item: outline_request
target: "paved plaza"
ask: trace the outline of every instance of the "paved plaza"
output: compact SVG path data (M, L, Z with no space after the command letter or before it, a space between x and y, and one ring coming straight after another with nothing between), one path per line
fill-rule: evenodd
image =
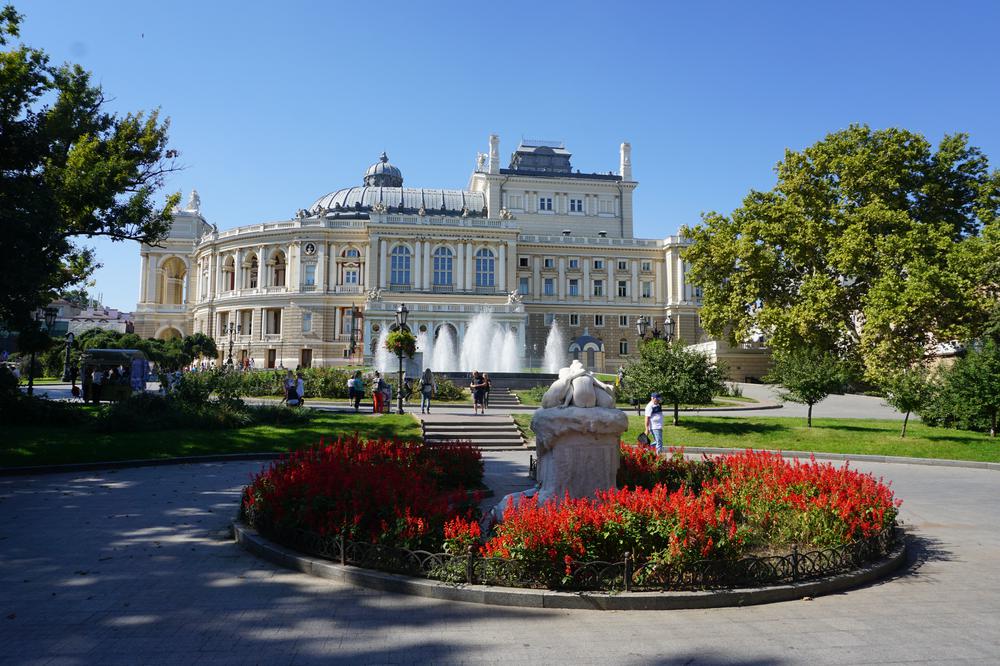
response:
M124 469L116 471L0 478L0 664L278 663L719 664L996 663L1000 651L1000 475L995 471L890 464L857 465L889 479L904 504L901 516L914 536L910 567L892 578L861 589L816 599L742 608L681 611L613 612L521 609L446 602L356 588L283 570L247 554L231 541L228 526L235 513L241 488L262 463L241 462ZM500 494L527 486L528 451L487 452L487 481Z

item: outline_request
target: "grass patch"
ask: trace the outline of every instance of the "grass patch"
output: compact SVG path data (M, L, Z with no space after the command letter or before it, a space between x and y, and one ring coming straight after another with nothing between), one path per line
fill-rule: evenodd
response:
M899 438L901 422L885 420L839 419L813 419L814 426L807 429L804 418L770 417L714 417L682 415L680 425L676 427L668 425L664 428L664 443L668 446L770 449L774 450L877 455L993 462L1000 462L1000 440L990 438L986 434L932 427L921 423L910 422L906 438ZM629 428L621 439L632 443L643 429L643 417L629 414ZM530 428L531 414L515 414L514 419L528 438L533 438Z
M731 407L746 404L759 403L756 399L745 397L730 397L715 397L710 405L681 404L681 409L693 409L709 407ZM528 389L512 390L511 392L517 395L522 405L529 406L541 406L541 397L549 387L545 386ZM618 406L622 409L627 411L634 408L627 402L619 401ZM664 410L672 409L672 405L664 405Z
M109 461L131 459L163 459L181 456L262 452L286 452L316 443L321 437L330 438L357 433L366 438L420 439L421 433L418 421L410 415L387 415L344 414L315 411L308 423L289 426L252 426L229 430L199 430L187 429L151 432L99 433L75 427L41 426L6 426L0 449L0 466L21 466Z

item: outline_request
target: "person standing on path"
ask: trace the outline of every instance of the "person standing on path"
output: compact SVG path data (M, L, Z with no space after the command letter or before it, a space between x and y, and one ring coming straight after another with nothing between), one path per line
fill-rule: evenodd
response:
M645 408L645 431L649 435L657 455L661 455L663 444L663 419L661 403L661 397L659 393L653 391L649 402Z
M419 388L421 395L421 413L430 413L430 404L432 396L436 393L436 383L431 368L425 369L421 378Z
M482 378L485 386L484 390L483 411L489 406L489 397L491 388L491 384L488 373L483 373Z
M476 369L473 373L470 388L474 403L474 415L480 413L479 410L485 415L485 407L484 403L485 395L485 389L486 385L481 374Z
M359 411L360 402L363 396L364 390L364 383L361 370L357 370L350 381L351 395L355 412Z
M377 414L382 413L383 409L384 393L385 389L383 385L385 383L381 376L380 372L376 371L373 379L372 386L373 408L373 413Z
M298 401L298 406L300 407L304 406L304 402L305 384L303 374L300 372L297 377L296 385L296 394Z

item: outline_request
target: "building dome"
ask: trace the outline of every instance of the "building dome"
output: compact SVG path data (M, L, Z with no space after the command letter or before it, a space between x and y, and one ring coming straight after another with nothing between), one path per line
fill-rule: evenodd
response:
M386 153L382 152L379 161L371 165L365 173L364 182L365 186L388 187L401 187L403 183L403 178L400 170L396 167L389 163Z

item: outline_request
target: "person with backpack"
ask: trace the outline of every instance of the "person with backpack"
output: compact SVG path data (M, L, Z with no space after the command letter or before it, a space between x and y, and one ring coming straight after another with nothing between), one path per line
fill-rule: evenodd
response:
M386 382L382 379L380 371L376 371L372 383L373 413L377 414L382 413L384 409L385 393L385 386Z
M436 383L431 368L426 368L423 373L420 380L419 388L421 396L421 413L430 413L430 405L431 399L436 392Z

